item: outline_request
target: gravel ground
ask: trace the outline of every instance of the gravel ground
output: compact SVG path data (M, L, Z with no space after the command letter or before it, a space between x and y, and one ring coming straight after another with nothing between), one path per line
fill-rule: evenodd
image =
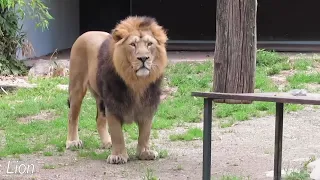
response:
M18 160L5 158L0 160L0 169L1 179L42 179L59 179L72 180L97 179L116 180L121 179L142 180L146 173L148 168L153 170L154 175L163 180L182 179L191 180L196 180L201 179L202 161L202 142L198 140L189 142L171 142L168 138L168 134L185 130L181 127L173 130L160 131L158 139L152 141L162 149L167 149L170 155L166 158L155 161L142 161L134 160L124 165L108 165L105 160L78 159L74 152L66 151L64 155L60 156L46 157L39 155L31 155L21 156L20 161L16 162ZM266 177L266 173L273 170L274 118L273 115L248 121L241 122L234 126L229 128L221 129L214 127L212 147L212 172L213 176L218 177L225 175L250 176L250 179L273 179L270 177ZM312 155L316 156L320 155L320 133L313 133L319 131L320 127L320 122L318 118L320 114L319 110L309 107L301 111L285 114L284 119L283 158L283 169L298 168L302 167L304 162ZM21 175L7 174L7 164L11 160L11 167L22 164L35 166L35 173L27 172ZM43 168L44 164L51 165L55 165L56 169L47 169ZM202 127L202 123L190 125L195 126ZM10 172L15 171L12 168Z

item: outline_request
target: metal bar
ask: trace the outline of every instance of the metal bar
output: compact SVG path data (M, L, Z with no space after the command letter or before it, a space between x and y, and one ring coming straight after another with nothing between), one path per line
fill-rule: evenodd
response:
M294 45L320 45L320 41L293 41L287 40L289 41L257 41L258 44L271 44ZM183 43L192 44L199 44L197 43L206 44L213 44L217 42L213 40L168 40L168 44L173 43L181 44L179 43L185 44Z
M203 130L204 128L203 135L204 135L203 140L203 180L210 180L211 178L211 139L212 119L212 99L208 98L204 98L204 117Z
M282 156L282 146L283 128L283 118L284 104L282 103L276 103L276 113L275 132L275 140L274 159L274 180L281 180L281 174Z
M320 42L318 41L264 41L258 41L257 44L257 48L260 49L273 50L279 52L320 52ZM176 40L170 41L169 39L167 49L169 51L214 51L215 49L215 41L190 41Z
M130 15L132 16L133 13L132 0L130 0Z

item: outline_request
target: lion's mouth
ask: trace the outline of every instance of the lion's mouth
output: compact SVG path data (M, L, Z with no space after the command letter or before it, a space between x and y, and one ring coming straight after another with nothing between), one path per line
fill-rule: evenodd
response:
M141 77L142 76L148 76L150 72L150 69L144 66L140 67L137 71L136 69L136 75Z
M142 69L145 69L150 71L150 69L144 65L141 66L141 67L136 70L136 72L137 72Z

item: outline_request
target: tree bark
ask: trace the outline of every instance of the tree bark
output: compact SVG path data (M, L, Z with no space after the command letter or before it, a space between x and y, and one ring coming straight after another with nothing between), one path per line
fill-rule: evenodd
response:
M214 80L213 84L215 92L232 93L250 93L254 92L255 80L256 51L257 49L256 26L257 0L217 0L216 29L216 41L214 57ZM236 104L237 103L252 103L249 101L223 100L215 100L215 102Z

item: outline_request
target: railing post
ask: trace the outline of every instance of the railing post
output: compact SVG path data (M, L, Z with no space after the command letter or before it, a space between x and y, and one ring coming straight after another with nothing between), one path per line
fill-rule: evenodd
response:
M203 138L203 180L210 180L211 174L211 140L212 120L212 103L213 99L208 98L204 98L204 120L203 127L204 131L203 132L204 137Z

